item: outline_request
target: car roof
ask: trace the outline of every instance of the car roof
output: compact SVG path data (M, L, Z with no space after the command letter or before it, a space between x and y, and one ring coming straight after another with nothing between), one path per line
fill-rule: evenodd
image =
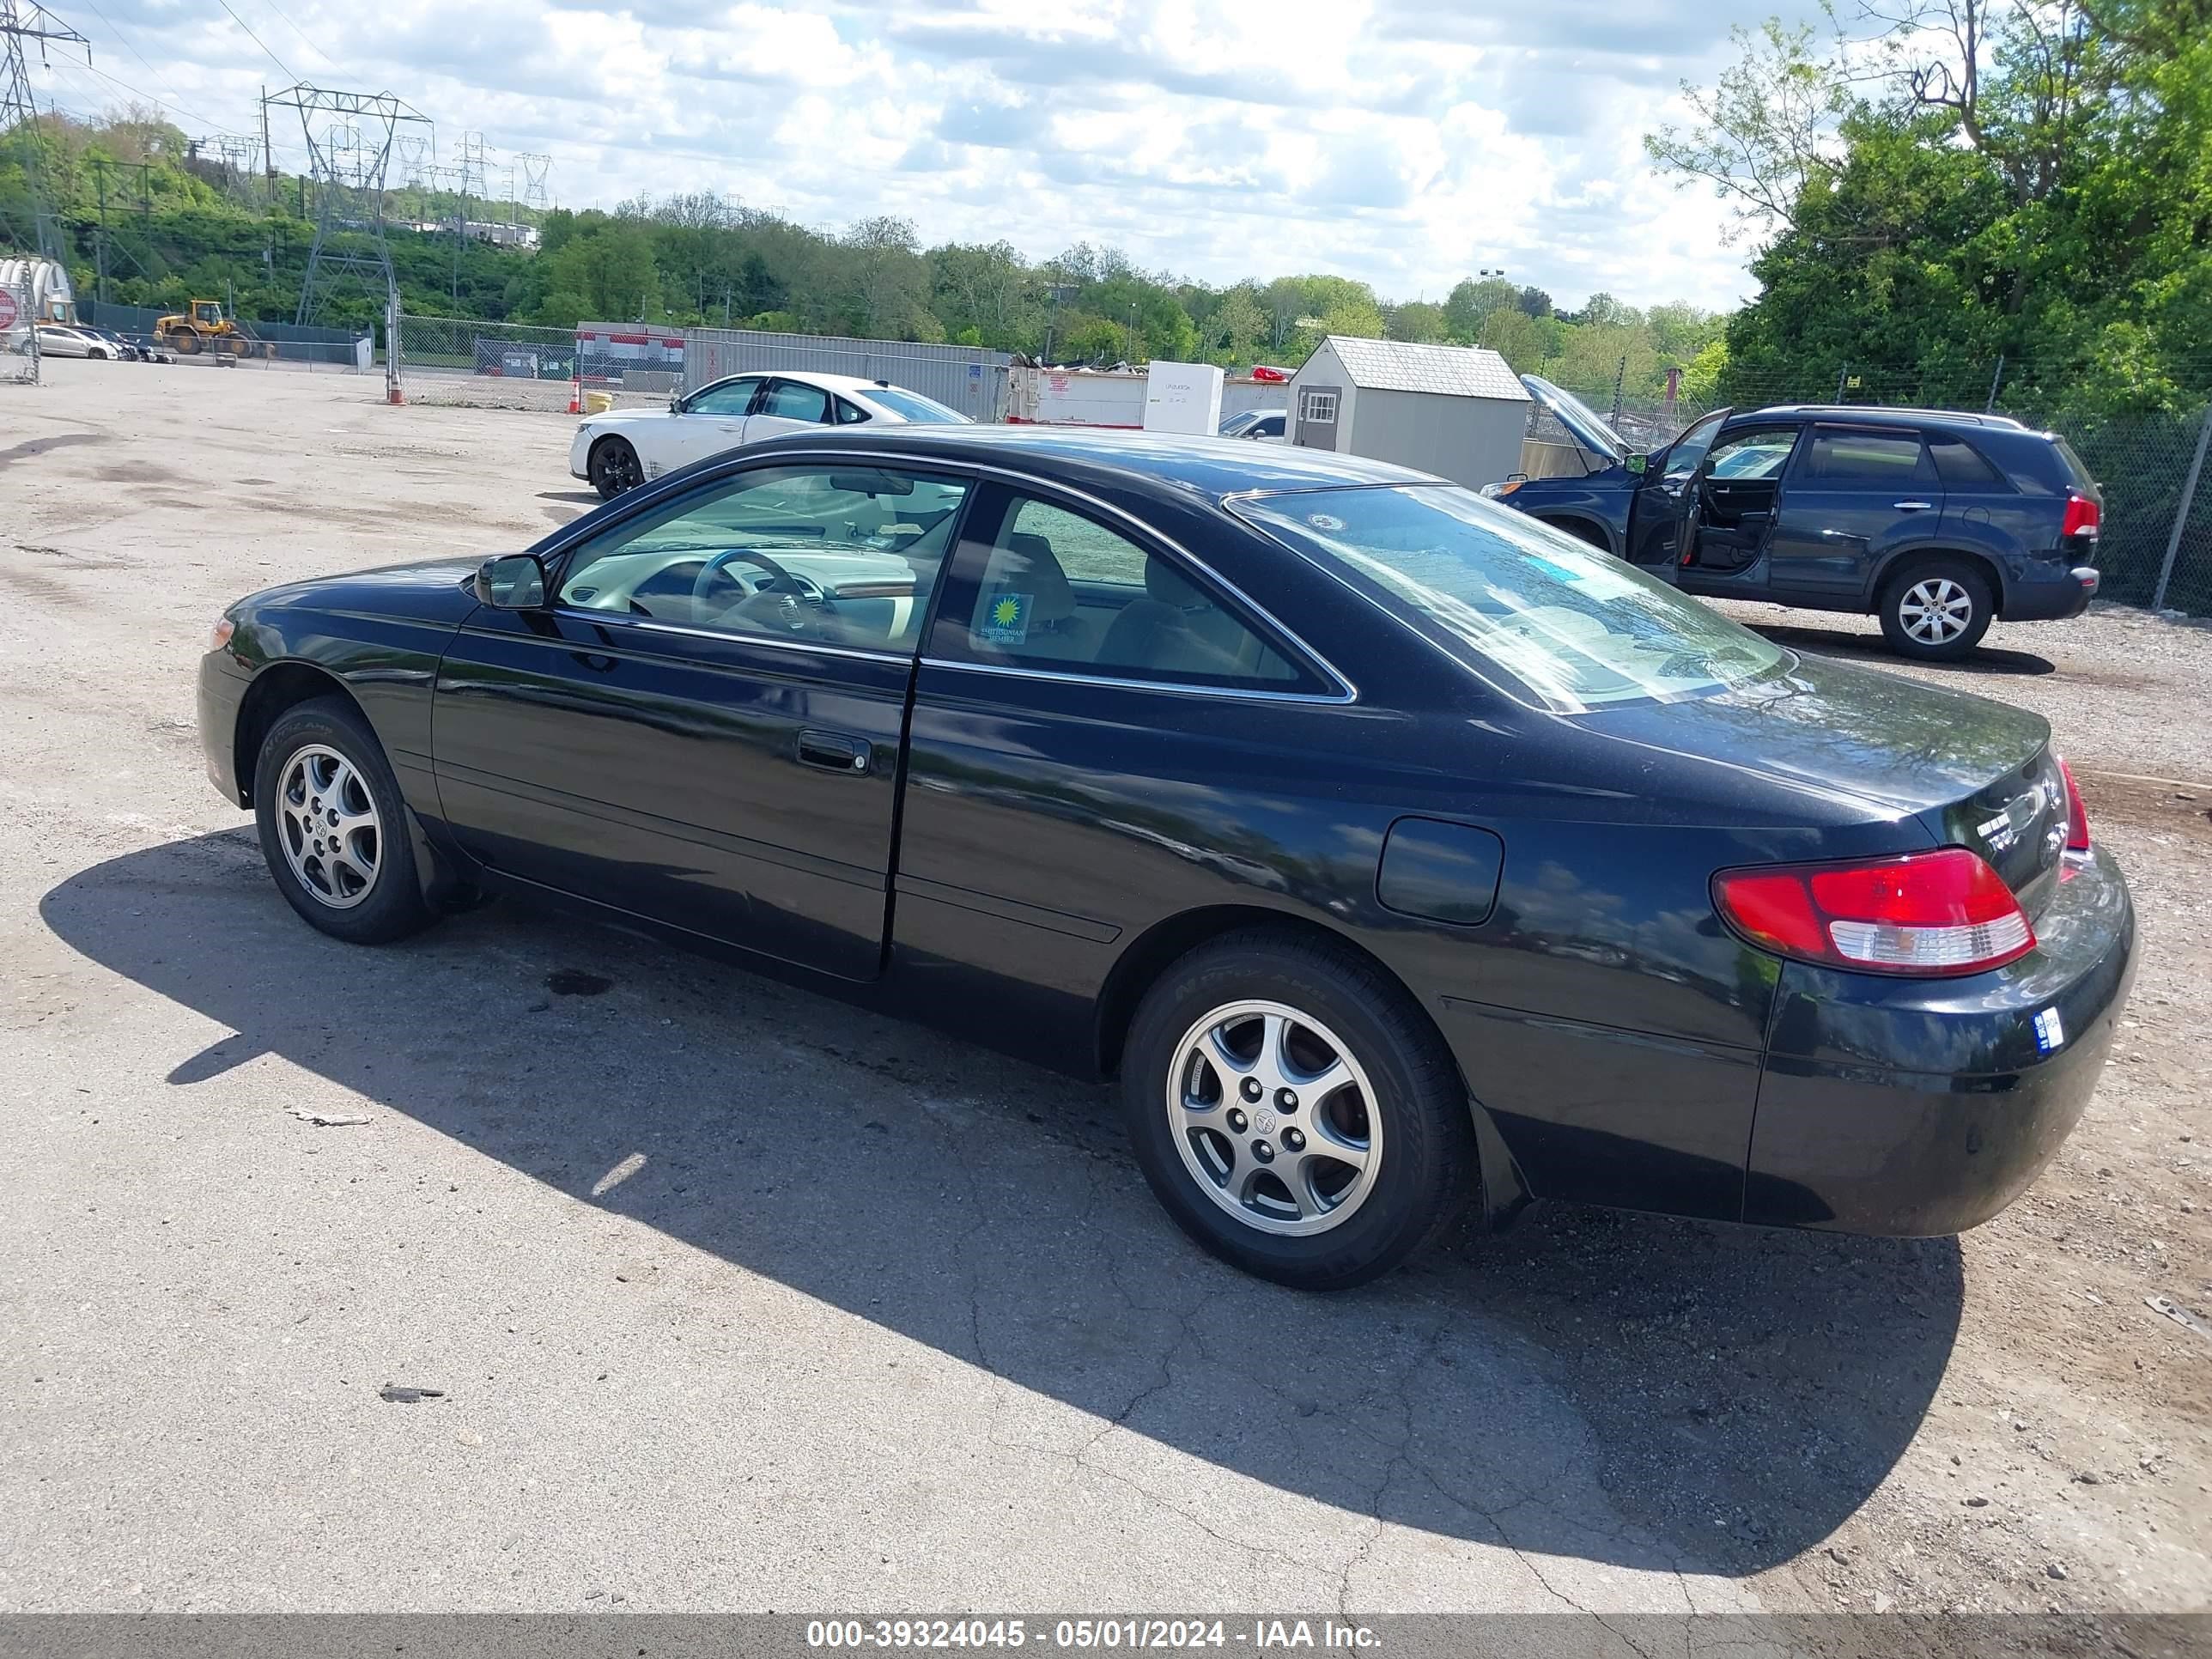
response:
M1123 429L981 424L903 425L892 428L842 428L792 434L736 451L750 458L776 447L885 451L1036 473L1045 477L1102 472L1197 492L1215 500L1248 492L1449 482L1436 476L1364 458L1291 446L1259 446L1213 435L1188 435Z
M1901 406L1804 404L1772 405L1738 413L1735 421L1751 417L1805 417L1846 419L1856 423L1874 425L1911 425L1948 424L2016 430L2028 429L2021 422L2006 416Z
M817 371L757 368L738 369L720 378L725 380L744 378L774 378L811 385L830 390L865 394L884 387L886 383L853 376Z

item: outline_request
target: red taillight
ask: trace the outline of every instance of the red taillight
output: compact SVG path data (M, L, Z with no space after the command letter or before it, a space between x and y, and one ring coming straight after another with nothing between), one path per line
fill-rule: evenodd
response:
M2068 852L2086 853L2091 849L2091 838L2083 797L2068 764L2061 758L2058 763L2067 791L2069 815L2069 830L2065 846Z
M1981 972L2014 960L2034 947L2033 929L2010 890L1988 863L1968 848L1948 848L1929 852L1848 864L1759 867L1723 872L1714 879L1715 901L1722 916L1751 943L1785 957L1856 970L1917 975L1954 975Z
M2094 539L2099 537L2100 526L2100 507L2096 501L2075 494L2068 498L2062 526L2062 537L2082 537Z

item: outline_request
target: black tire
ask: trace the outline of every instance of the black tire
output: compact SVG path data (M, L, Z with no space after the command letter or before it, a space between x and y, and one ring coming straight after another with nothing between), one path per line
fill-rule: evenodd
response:
M599 439L591 451L586 463L591 481L603 500L610 500L644 483L643 469L630 442L616 435Z
M1904 657L1927 661L1955 660L1970 653L1985 635L1994 617L1994 598L1987 575L1969 562L1955 558L1938 557L1914 560L1885 583L1877 613L1889 647Z
M1476 1188L1477 1154L1467 1093L1449 1051L1403 989L1352 952L1292 934L1260 929L1234 933L1197 949L1169 967L1142 1000L1127 1036L1121 1077L1122 1102L1139 1164L1172 1219L1204 1249L1248 1273L1297 1288L1328 1291L1357 1285L1389 1271L1431 1241L1459 1215ZM1201 1169L1231 1140L1171 1119L1170 1091L1181 1098L1192 1078L1218 1077L1210 1062L1176 1065L1183 1044L1215 1013L1254 1001L1279 1005L1326 1030L1372 1086L1279 1105L1271 1124L1265 1089L1237 1131L1236 1167L1207 1184L1182 1154L1188 1143ZM1292 1132L1319 1112L1342 1112L1361 1101L1378 1122L1358 1117L1376 1159L1372 1182L1341 1218L1297 1237L1269 1231L1229 1194L1247 1178L1264 1184L1295 1155L1304 1170L1320 1134L1293 1146ZM1246 1097L1218 1089L1224 1132L1234 1120L1227 1109ZM1255 1158L1261 1133L1274 1137L1264 1166ZM1276 1224L1304 1224L1286 1215Z
M380 745L358 710L343 697L328 696L288 708L270 725L256 758L254 795L257 824L265 861L279 890L300 916L320 931L349 942L367 945L390 943L418 932L435 918L421 894L403 797ZM356 831L346 836L352 857L370 852L371 874L362 881L351 863L303 853L310 876L295 870L285 847L295 834L305 847L304 813L286 814L282 805L294 761L315 750L343 758L374 812L374 830L365 842ZM346 774L331 768L329 775L339 781L325 804L331 816L362 805Z

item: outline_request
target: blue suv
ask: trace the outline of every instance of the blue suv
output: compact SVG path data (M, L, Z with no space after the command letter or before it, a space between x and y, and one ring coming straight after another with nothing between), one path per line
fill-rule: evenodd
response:
M2065 440L2001 416L1864 406L1791 405L1707 414L1658 451L1637 454L1587 404L1538 376L1522 375L1523 385L1573 437L1585 472L1486 485L1486 493L1701 595L1877 615L1891 647L1907 657L1942 660L1972 651L1993 620L2051 620L2079 615L2094 592L2102 494Z

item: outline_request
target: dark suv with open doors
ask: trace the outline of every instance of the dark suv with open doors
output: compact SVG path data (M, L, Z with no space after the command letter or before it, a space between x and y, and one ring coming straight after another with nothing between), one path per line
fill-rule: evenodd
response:
M1583 474L1514 480L1486 487L1484 492L1699 594L1878 615L1890 647L1906 657L1946 660L1970 653L1993 620L2046 620L2079 615L2099 586L2096 555L2103 495L2064 439L2004 416L1910 409L1801 405L1706 414L1659 451L1637 454L1587 404L1533 374L1523 384L1571 435L1588 470Z

